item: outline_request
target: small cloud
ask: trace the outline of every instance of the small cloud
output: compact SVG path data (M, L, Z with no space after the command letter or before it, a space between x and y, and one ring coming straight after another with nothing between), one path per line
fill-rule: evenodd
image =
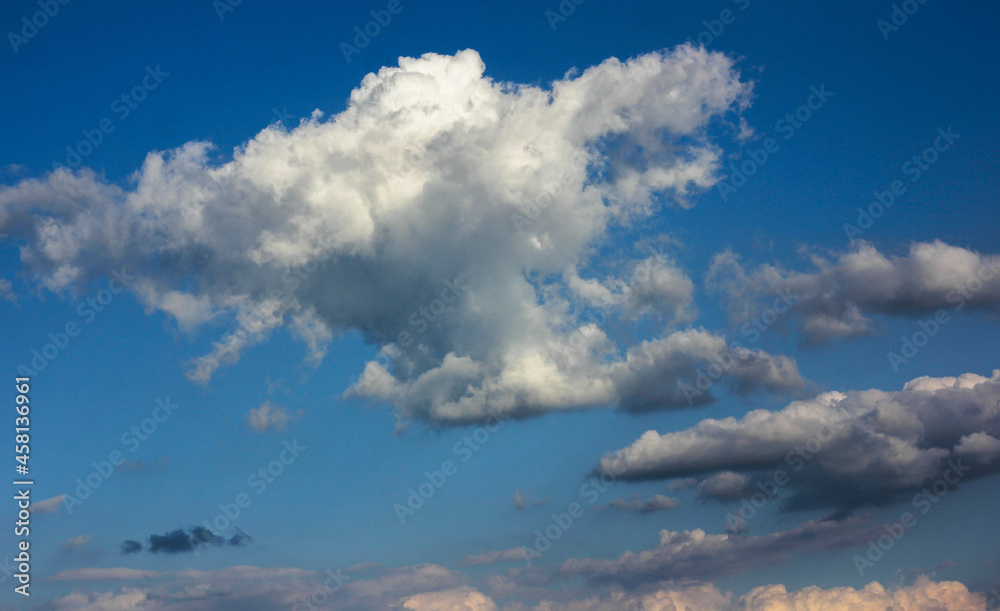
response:
M16 305L17 303L17 298L12 289L12 283L6 279L0 278L0 300L10 301ZM1 240L6 235L0 235Z
M503 562L525 561L526 555L523 549L519 547L505 550L493 551L481 554L467 556L460 561L460 564L467 566L474 566L492 564Z
M700 483L700 479L695 477L689 477L674 479L668 486L668 491L684 490L694 488Z
M125 540L121 545L120 549L122 555L126 555L138 552L142 550L142 545L138 541L130 540Z
M290 413L282 407L274 404L270 401L265 401L261 406L255 409L251 409L246 415L247 423L249 427L258 432L283 431L287 428L288 423L298 419L302 413L301 411Z
M30 513L37 514L58 513L60 506L62 505L66 495L62 494L36 503L32 503L29 509Z
M629 500L619 499L610 502L609 507L632 512L643 515L676 508L679 502L673 498L658 494L647 501L641 501L637 495L633 495Z
M63 553L68 553L79 549L88 545L91 541L91 536L80 535L78 536L64 541L59 545L60 549Z
M227 540L228 545L238 547L243 547L254 541L253 538L241 531Z
M536 501L532 497L531 492L524 494L519 490L516 490L512 497L512 505L518 510L526 510L524 509L540 506L545 504L549 501L545 500Z
M70 570L60 572L53 576L50 580L59 581L90 581L123 580L152 579L158 578L163 575L155 571L147 571L128 568L84 568L80 569Z
M273 381L268 377L266 380L267 384L267 389L266 394L270 396L280 392L286 394L290 394L291 390L287 383L282 379L278 379Z

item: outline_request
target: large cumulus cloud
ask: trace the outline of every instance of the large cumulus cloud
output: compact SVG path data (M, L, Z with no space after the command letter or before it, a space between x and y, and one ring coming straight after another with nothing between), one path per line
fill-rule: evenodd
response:
M149 154L129 185L113 185L91 171L60 171L0 189L0 229L21 239L23 266L51 291L70 290L121 266L137 277L130 287L148 310L165 312L184 330L212 321L231 324L208 353L191 361L188 376L202 384L279 328L287 328L304 342L313 361L319 361L338 333L355 330L383 350L350 389L357 395L396 404L401 416L455 422L482 419L490 410L518 417L546 411L608 405L638 410L690 405L679 396L679 384L727 348L721 336L690 328L680 337L672 333L693 318L692 282L667 256L630 253L593 264L594 250L614 228L630 228L665 204L686 205L686 195L714 184L721 148L707 135L736 117L751 93L727 56L685 46L624 61L610 59L581 73L571 72L548 88L492 81L476 51L408 58L365 77L343 112L324 120L318 112L291 130L272 124L222 161L205 141ZM740 366L729 372L741 393L760 388L785 390L802 384L792 361L748 350ZM627 323L654 316L658 331L647 343L624 345L609 338L601 322L609 317Z

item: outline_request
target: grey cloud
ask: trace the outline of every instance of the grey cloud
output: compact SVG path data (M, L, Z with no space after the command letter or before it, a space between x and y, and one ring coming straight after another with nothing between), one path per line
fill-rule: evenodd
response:
M709 534L700 529L680 532L661 531L659 544L651 550L625 553L617 559L573 559L565 561L558 572L564 577L582 577L593 583L610 584L631 588L664 580L713 580L722 576L744 573L756 568L787 562L792 554L798 552L812 552L848 548L865 544L872 535L865 522L857 519L850 519L840 522L808 522L792 530L758 536L731 533L716 535Z
M912 244L906 255L885 255L866 242L853 243L849 251L826 257L816 254L809 255L813 271L799 272L772 265L763 265L747 272L735 254L728 252L715 256L707 278L707 286L727 299L732 323L745 327L771 302L784 293L794 297L791 309L797 316L797 323L807 343L816 344L842 337L865 335L875 332L872 315L917 317L934 314L938 309L1000 312L1000 256L982 254L938 241Z
M830 507L840 510L891 503L914 493L946 476L949 487L1000 471L1000 369L988 377L972 374L941 378L921 377L908 382L901 391L888 392L877 390L824 393L810 400L795 401L780 411L754 410L740 419L704 420L692 428L662 435L650 430L627 448L603 458L597 470L633 480L710 476L699 484L699 492L718 500L733 500L760 473L783 471L788 478L786 509Z
M673 509L679 505L676 499L663 495L657 494L644 502L637 496L633 496L628 499L615 499L609 503L609 507L635 513L642 515Z

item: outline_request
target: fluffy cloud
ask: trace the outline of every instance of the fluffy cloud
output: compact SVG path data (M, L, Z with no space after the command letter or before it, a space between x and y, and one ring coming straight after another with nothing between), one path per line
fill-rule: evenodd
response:
M482 593L470 587L462 587L452 589L414 595L400 601L393 607L415 611L497 611L497 606L494 601Z
M750 488L748 474L763 477L764 472L781 470L787 475L791 507L835 507L841 509L888 503L945 478L949 488L963 481L997 472L1000 462L1000 369L988 377L972 374L941 378L921 377L906 383L901 391L889 392L877 390L824 393L810 400L795 401L780 411L754 410L740 419L704 420L692 428L662 435L650 430L625 449L602 458L598 470L634 480L713 475L699 484L699 490L708 496L728 501Z
M724 501L736 501L755 491L753 479L747 474L728 471L722 471L706 478L697 484L697 490L700 497Z
M648 611L795 611L891 611L986 611L985 595L970 592L963 584L956 582L934 582L925 577L919 577L913 585L887 589L876 581L859 590L852 588L838 588L824 589L812 586L796 592L788 592L784 585L771 585L757 588L737 600L709 585L699 585L663 588L647 594L631 594L619 589L606 596L575 600L569 603L547 602L531 608L535 611L619 611L633 609ZM524 606L509 611L528 610Z
M755 568L786 562L793 553L849 548L864 544L872 536L871 531L862 520L853 518L838 522L808 522L791 530L759 536L750 536L739 533L712 535L700 529L678 532L661 530L659 543L654 549L638 552L626 552L616 559L569 559L559 569L563 577L583 577L594 584L613 584L630 589L660 580L712 580L721 576L747 572Z
M622 62L614 58L554 82L550 88L492 81L476 51L408 58L365 77L342 112L326 120L317 113L291 130L273 124L238 149L229 162L217 162L207 142L192 142L171 151L150 153L128 188L114 186L92 171L59 171L0 189L0 229L21 241L23 266L51 291L79 288L88 280L125 266L137 276L130 288L147 309L165 312L187 331L211 320L232 325L207 353L191 362L188 377L202 383L278 330L286 329L302 340L315 363L338 334L352 329L383 350L352 388L353 394L396 405L401 417L453 422L480 420L491 410L519 417L543 412L609 405L640 410L690 405L677 386L725 349L723 338L696 330L675 338L668 329L691 319L692 282L667 256L646 257L625 253L620 260L591 261L596 247L613 230L645 219L666 201L685 206L687 194L714 185L720 154L713 126L734 121L752 92L727 56L686 45ZM747 362L730 372L739 390L786 388L801 382L792 362L762 353L748 353ZM626 325L645 315L667 322L662 335L640 345L612 341L595 319L594 308Z
M668 323L687 322L695 317L693 306L694 288L693 282L669 259L658 252L656 256L641 260L634 264L628 278L582 279L573 267L566 272L566 281L570 289L588 303L598 308L621 312L627 321L652 313L658 314Z
M495 611L500 607L493 597L513 595L521 602L510 602L501 607L506 611L620 611L630 609L669 611L692 609L703 611L885 611L983 611L986 607L985 595L970 592L959 582L935 582L920 576L912 585L887 588L874 581L863 589L810 587L791 593L782 584L757 587L739 599L706 583L667 585L653 583L632 590L614 586L600 594L584 590L538 591L526 599L522 595L529 590L522 587L517 594L508 588L490 588L491 596L467 584L464 576L433 564L391 569L351 567L359 572L374 571L379 574L367 579L358 579L356 574L343 574L338 584L321 585L322 574L294 568L264 568L241 566L212 571L191 570L169 573L118 568L105 569L91 568L63 571L52 578L61 581L141 580L116 592L77 591L42 607L54 611L106 611L115 609L145 611L207 611L297 609L368 611L399 609L415 611Z
M938 309L953 310L958 309L1000 311L1000 257L985 255L938 241L912 244L906 256L885 256L868 243L860 241L853 244L851 250L829 258L813 254L810 260L816 271L798 272L766 264L747 272L734 254L729 252L715 256L707 278L707 285L725 296L728 301L732 322L743 325L760 314L762 306L783 295L790 295L800 328L807 343L820 343L836 338L873 333L871 315L922 316L935 313Z
M590 324L538 353L525 354L515 369L496 379L486 375L483 366L468 357L447 356L441 367L402 382L377 362L369 363L354 390L357 395L382 398L393 403L405 413L445 422L472 422L486 419L495 414L524 417L548 412L611 404L625 411L638 412L703 405L714 401L714 396L699 381L711 367L718 367L721 376L741 395L762 389L774 392L790 392L806 385L793 359L738 347L729 347L723 337L698 329L683 330L654 340L643 341L629 348L623 358L612 358L613 346L597 324Z
M80 535L59 543L59 547L62 552L67 553L77 550L86 546L91 542L91 536Z
M522 510L543 505L549 501L546 500L536 500L530 492L526 493L522 493L520 490L516 490L512 496L512 504L516 510Z
M889 609L896 611L985 611L987 599L981 594L969 592L963 584L956 582L933 582L922 576L912 586L889 590L876 581L859 590L852 588L833 588L825 590L817 587L810 587L790 594L783 585L774 585L756 588L741 599L742 608L751 611L882 611Z
M301 416L301 412L290 413L285 409L267 401L257 408L249 410L246 415L247 425L257 432L284 431L290 421L294 420Z

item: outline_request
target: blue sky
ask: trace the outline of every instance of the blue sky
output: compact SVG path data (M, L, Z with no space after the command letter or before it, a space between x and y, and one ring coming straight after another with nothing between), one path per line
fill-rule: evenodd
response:
M45 19L41 2L8 2L0 14L7 45L0 53L0 304L4 345L0 371L31 375L31 458L33 512L31 598L18 595L5 565L1 601L23 609L430 609L641 608L762 609L764 592L790 605L815 585L826 608L936 599L952 610L997 605L996 471L1000 468L999 247L995 226L998 173L997 6L907 2L905 23L890 1L807 6L785 2L515 2L481 7L457 3L179 2L128 6L54 1ZM734 520L742 505L830 420L841 425L761 508ZM125 459L79 505L77 487L116 451ZM870 546L908 511L917 521L874 562ZM857 212L894 190L893 205L862 226ZM327 570L350 578L319 603ZM945 479L956 459L969 467L954 484ZM408 499L427 483L432 491L417 508ZM559 537L542 551L537 540L552 526ZM16 538L6 534L0 558L13 555ZM942 480L930 506L916 498ZM16 506L2 505L7 524L16 521ZM240 516L212 523L228 507Z

